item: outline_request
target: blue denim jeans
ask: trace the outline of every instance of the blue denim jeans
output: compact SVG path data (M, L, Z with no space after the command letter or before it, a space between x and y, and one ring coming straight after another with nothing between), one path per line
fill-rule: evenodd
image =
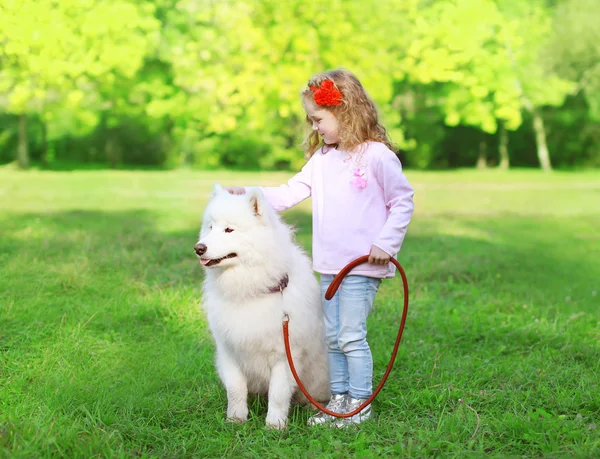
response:
M345 277L333 298L328 301L324 299L325 293L335 276L322 274L321 279L321 289L325 326L325 332L330 370L330 384L332 394L339 394L348 393L351 397L361 399L368 398L372 392L373 359L367 339L366 321L372 307L381 279L349 275Z

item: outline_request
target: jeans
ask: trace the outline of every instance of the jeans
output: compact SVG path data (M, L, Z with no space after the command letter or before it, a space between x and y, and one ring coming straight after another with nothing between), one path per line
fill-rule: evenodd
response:
M328 301L324 299L325 293L335 276L323 274L321 278L321 289L325 326L325 333L330 371L330 384L332 394L341 394L348 393L352 398L363 399L368 398L372 393L373 359L367 339L366 321L372 307L381 279L349 275L345 277L333 298Z

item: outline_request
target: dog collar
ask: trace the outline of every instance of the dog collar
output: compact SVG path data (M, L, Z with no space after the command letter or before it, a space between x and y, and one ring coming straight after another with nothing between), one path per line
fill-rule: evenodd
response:
M289 281L289 277L288 274L285 274L280 281L278 285L271 287L267 290L267 293L276 293L281 292L282 294L283 290L287 287Z

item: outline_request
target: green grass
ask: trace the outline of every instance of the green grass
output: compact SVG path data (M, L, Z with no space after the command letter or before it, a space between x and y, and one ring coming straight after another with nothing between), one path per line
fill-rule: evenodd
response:
M310 411L300 406L292 410L290 427L283 433L264 430L265 400L252 400L250 419L244 426L224 422L226 396L214 369L212 340L199 304L202 273L193 253L201 215L212 183L239 184L277 184L289 174L162 172L19 172L0 168L0 457L348 457L352 456L455 457L600 457L600 172L543 174L534 171L407 173L416 188L416 210L400 259L408 274L411 290L411 305L402 345L390 380L374 404L376 419L357 430L335 431L305 426ZM398 325L401 303L399 279L384 282L368 325L378 379L385 369ZM310 206L305 202L284 217L299 228L298 241L310 251Z

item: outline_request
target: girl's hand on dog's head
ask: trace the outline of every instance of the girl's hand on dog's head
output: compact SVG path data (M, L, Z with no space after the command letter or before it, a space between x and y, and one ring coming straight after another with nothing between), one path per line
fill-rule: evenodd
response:
M236 195L241 195L246 193L246 192L245 188L237 187L228 187L224 188L231 194Z

